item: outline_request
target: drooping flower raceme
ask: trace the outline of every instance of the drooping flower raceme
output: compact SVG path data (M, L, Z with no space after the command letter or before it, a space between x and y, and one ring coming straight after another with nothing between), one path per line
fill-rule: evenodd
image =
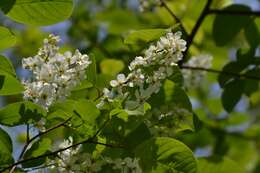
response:
M203 79L206 73L206 71L199 71L188 69L182 69L182 73L184 78L184 83L185 87L190 88L194 87L198 87ZM211 55L203 54L200 55L191 57L183 66L192 67L209 68L212 66L212 59L213 59Z
M47 39L44 39L44 43L43 47L39 49L38 53L34 57L24 58L22 61L23 68L27 69L33 72L33 79L25 81L24 84L25 88L24 97L25 100L30 100L42 106L47 109L53 102L64 99L68 96L73 88L80 83L80 81L86 78L85 74L85 70L91 62L89 59L88 55L82 55L77 49L74 54L68 51L63 54L59 53L59 48L57 45L60 39L58 36L50 35Z
M117 98L127 98L126 105L126 109L132 109L141 104L149 98L153 93L157 93L160 89L163 80L172 75L173 73L172 67L177 66L177 62L182 59L183 53L186 49L186 41L181 38L182 32L170 33L172 32L166 34L166 36L161 37L159 41L156 44L152 45L145 51L144 56L138 56L130 63L129 68L130 72L127 76L123 74L118 74L117 79L110 82L111 87L112 85L112 90L104 89L104 96L101 100L101 102L96 106L100 107L104 104L105 100L112 101Z

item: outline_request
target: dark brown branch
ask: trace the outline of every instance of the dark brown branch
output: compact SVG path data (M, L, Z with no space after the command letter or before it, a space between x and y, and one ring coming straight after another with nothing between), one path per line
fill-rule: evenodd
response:
M30 140L30 132L29 131L30 127L28 123L26 126L26 142L27 144Z
M68 122L71 118L70 118L65 121L55 126L50 128L43 132L41 132L33 137L27 141L22 150L22 151L19 156L18 160L21 160L24 154L28 147L34 140L43 135L48 133L49 132L58 128L62 126ZM14 165L11 171L12 172L15 168L16 165ZM28 128L27 129L28 131Z
M202 12L201 13L201 14L192 30L190 35L189 36L187 40L187 48L184 53L183 59L179 62L179 65L182 65L185 61L186 56L187 58L187 54L191 45L193 41L195 36L204 20L208 13L210 9L210 6L213 0L208 0Z
M179 23L180 26L186 36L188 35L188 33L184 27L181 21L172 11L164 0L160 0L161 6L162 7L164 7L174 19L177 23Z
M24 146L23 150L17 162L16 162L10 166L7 167L1 170L0 171L0 172L4 171L8 169L14 170L16 166L22 163L28 162L29 161L34 160L45 157L55 155L60 152L64 151L70 148L80 145L80 144L89 143L95 144L102 145L113 148L125 148L124 146L120 145L106 144L95 141L93 141L99 133L103 130L110 120L111 119L106 120L104 123L97 131L94 135L94 136L89 139L86 140L75 144L66 148L58 150L54 152L53 152L38 156L39 157L28 158L30 159L19 160L21 159L29 144L30 143L37 138L49 132L62 126L65 126L67 122L72 118L70 116L70 118L63 122L51 128L46 130L47 131L42 132L30 139L28 143Z
M197 70L201 71L205 71L213 73L222 74L229 75L239 78L243 78L255 80L260 80L260 77L243 74L240 74L227 71L223 71L214 69L210 69L201 67L195 67L182 65L182 66L179 67L183 69Z
M25 163L29 161L36 160L42 158L44 158L50 156L54 156L61 152L62 152L66 150L77 146L82 144L89 143L94 144L101 145L112 148L125 148L125 146L121 145L108 144L102 143L95 141L90 140L92 139L89 139L82 141L72 145L65 148L60 149L53 152L44 154L39 156L26 159L18 161L7 167L2 169L1 171L0 169L0 172L6 171L7 170L13 168L13 167L23 163Z
M260 11L236 11L224 10L212 9L208 11L208 14L214 14L227 15L231 15L246 16L259 16L260 18Z

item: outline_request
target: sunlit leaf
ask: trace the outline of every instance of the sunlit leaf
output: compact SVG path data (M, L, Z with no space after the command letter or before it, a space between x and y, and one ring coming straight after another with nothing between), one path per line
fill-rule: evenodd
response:
M199 159L198 165L199 171L199 173L232 173L230 172L239 173L244 173L244 171L240 168L238 164L230 159L225 157L224 158L220 158L214 157L216 158L206 159Z
M0 26L0 51L4 50L5 49L13 46L16 42L16 38L13 33L10 32L7 28L3 27Z
M8 12L6 15L10 17L12 19L18 22L24 23L25 24L41 26L44 25L49 25L57 23L62 21L66 19L71 15L73 6L73 1L71 0L16 0L12 7Z
M24 157L26 159L36 157L45 154L50 149L51 145L51 140L48 138L44 138L37 141L34 143L33 144L30 149L25 152ZM41 158L26 162L21 165L25 168L34 167L41 165L45 162L46 158Z
M4 71L3 72L0 68L0 95L10 95L21 94L23 92L24 88L20 81L17 78L10 74Z
M16 102L18 103L13 103L8 105L0 110L0 124L6 125L9 126L13 126L21 124L24 124L28 122L31 122L35 120L40 120L41 118L42 117L47 115L46 110L40 106L35 104L31 102Z
M140 158L140 163L144 173L154 173L159 172L161 173L174 172L197 173L197 164L191 150L181 142L177 140L170 138L153 138L144 142L137 147L136 152L136 156Z
M100 68L102 73L105 74L111 75L115 75L122 71L124 68L124 63L122 61L114 59L107 59L103 60L100 64Z

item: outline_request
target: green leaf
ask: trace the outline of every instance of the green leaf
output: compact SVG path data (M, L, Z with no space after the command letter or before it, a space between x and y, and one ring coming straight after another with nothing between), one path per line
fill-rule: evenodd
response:
M221 101L222 99L222 104L224 108L227 112L231 112L239 101L243 93L244 89L244 81L240 80L236 80L232 81L227 84L226 85L222 94Z
M1 55L0 56L0 70L4 71L14 76L16 76L16 73L14 68L12 64L9 59Z
M259 89L259 81L251 79L245 79L244 82L244 93L248 96L252 95L253 93L258 91ZM246 75L251 76L260 76L260 69L258 68L259 69L255 68L257 69L252 69L247 71L246 74Z
M12 147L12 141L9 135L1 128L0 129L0 167L6 164L11 164L13 162L12 153L13 148Z
M12 145L12 141L10 137L7 132L5 132L1 127L0 130L0 143L1 149L9 151L11 154L13 150Z
M19 102L11 104L10 104L0 110L0 124L6 125L9 126L13 126L21 124L26 124L24 123L30 122L34 120L36 121L40 120L42 116L46 116L46 110L40 106L35 104L31 102Z
M142 23L139 22L138 19L137 15L132 11L124 9L115 9L113 10L107 10L97 14L96 19L102 23L106 22L107 24L108 22L108 31L109 33L117 35L127 31L131 29L137 29L141 27Z
M168 31L165 29L144 29L142 30L133 31L128 35L127 35L124 41L125 44L136 44L144 42L150 42L156 40L165 34Z
M222 158L221 158L213 157L215 158L205 159L199 159L198 163L199 173L244 173L244 172L237 163L230 159L226 157Z
M152 136L149 129L148 128L145 123L141 123L141 124L128 134L127 135L125 139L124 140L124 144L125 142L126 146L132 149L133 149L139 144L146 140L150 139Z
M247 25L247 27L245 27L245 35L247 40L251 47L256 48L259 44L260 37L260 33L258 29L257 25L254 21L253 19L250 23L250 24Z
M59 102L50 107L48 116L47 117L48 121L50 121L50 123L55 119L61 119L66 120L71 117L70 123L71 121L71 126L73 130L72 134L78 135L82 137L89 137L93 135L96 131L97 123L97 119L100 114L100 112L96 107L94 103L90 101L85 99L82 99L78 101L71 100L67 100L64 102Z
M94 85L96 84L97 76L96 62L94 54L91 54L90 57L91 63L87 69L86 73L87 79L87 80L93 84Z
M232 73L236 73L238 74L246 67L240 63L236 62L231 62L227 64L223 67L223 71ZM233 80L234 76L235 75L230 75L223 73L221 73L218 77L218 79L219 85L223 88L226 84L232 80Z
M0 51L13 46L16 42L16 38L7 28L3 27L0 26Z
M110 113L110 117L116 116L121 119L125 121L125 123L128 119L128 114L124 109L120 109L116 108L117 109L113 109Z
M24 156L24 160L25 159L36 157L44 154L48 152L49 148L51 148L51 143L52 143L50 139L48 138L44 138L34 143L33 144L31 148L25 152ZM41 159L37 159L23 163L22 166L25 168L34 167L42 165L44 163L45 163L46 158L39 158Z
M92 88L93 87L92 83L88 82L90 81L84 80L82 81L81 81L80 85L76 86L73 90L73 91L77 91L85 89Z
M4 13L8 13L13 6L16 0L1 0L0 3L0 8Z
M218 14L215 19L213 25L213 37L215 42L217 46L223 46L227 44L228 42L232 41L235 36L245 27L249 24L251 19L250 16L239 16L239 20L234 19L234 16L230 15L220 14ZM239 5L235 4L237 5L231 5L223 9L223 10L234 11L250 11L250 8L247 6L243 5Z
M180 86L180 87L183 86L184 81L182 73L179 67L178 66L174 66L172 67L173 73L168 79L172 81L176 84Z
M10 74L4 71L3 72L0 68L0 96L3 95L10 95L21 94L23 92L24 88L20 81L17 78Z
M122 71L124 68L124 64L121 60L111 59L107 59L103 60L100 64L100 68L102 73L105 74L111 75L115 75Z
M83 120L89 123L94 124L96 119L100 113L100 112L96 107L96 106L93 102L86 100L80 100L79 102L78 100L75 106L75 111L80 115Z
M71 15L73 7L73 1L71 0L16 0L12 7L6 14L8 16L12 19L18 22L20 22L26 24L39 26L48 25L54 24L65 20Z
M177 140L170 138L166 138L160 137L162 138L153 138L146 141L141 144L135 149L136 157L140 158L139 162L144 172L145 173L156 173L158 172L163 173L174 172L193 173L197 173L197 164L192 152L188 147L181 142Z

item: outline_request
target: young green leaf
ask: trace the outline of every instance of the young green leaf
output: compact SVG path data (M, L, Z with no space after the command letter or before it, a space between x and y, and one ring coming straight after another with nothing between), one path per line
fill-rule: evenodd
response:
M135 151L136 157L140 158L140 163L144 173L155 173L159 172L161 173L174 172L197 173L197 164L192 152L188 147L181 142L171 138L161 137L159 138L153 138L146 141L139 145Z

